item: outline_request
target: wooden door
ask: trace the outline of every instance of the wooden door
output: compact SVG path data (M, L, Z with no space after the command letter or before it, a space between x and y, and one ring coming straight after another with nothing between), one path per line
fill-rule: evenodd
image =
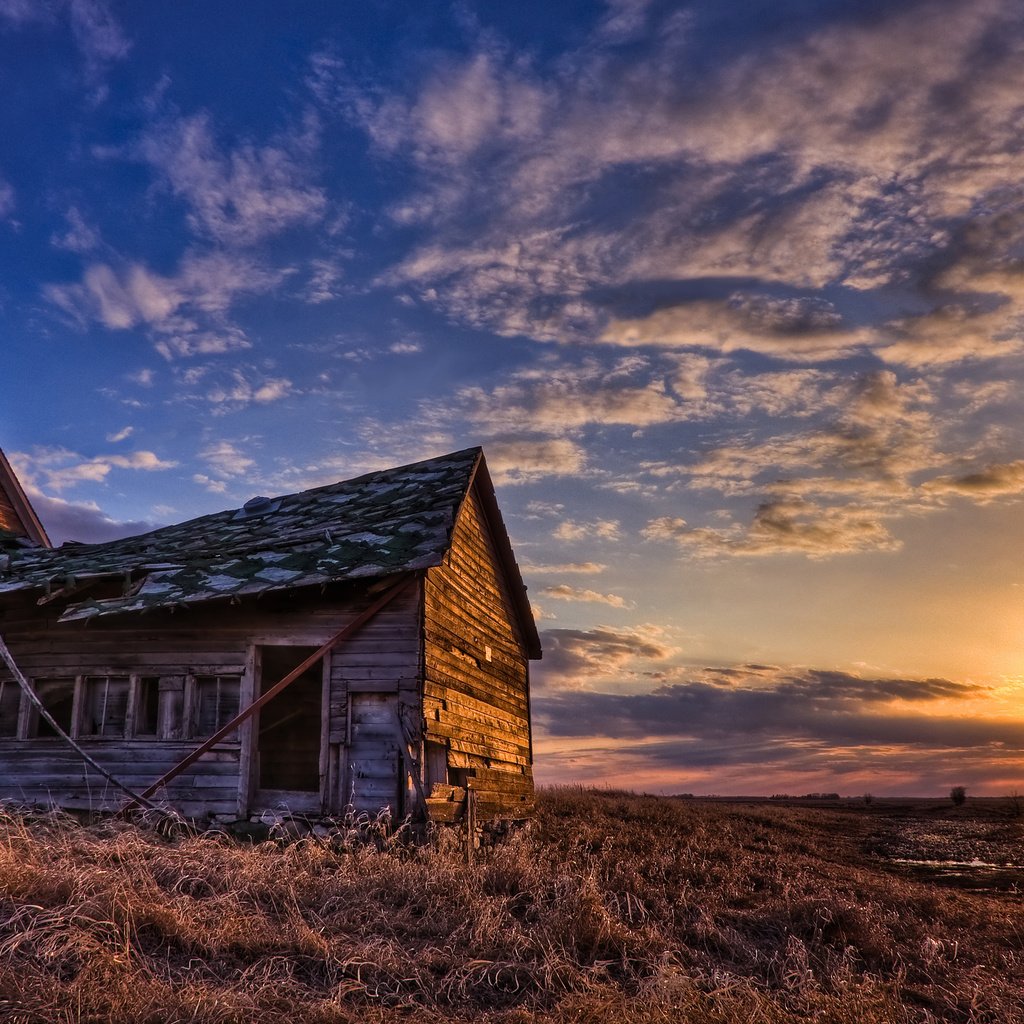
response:
M401 797L402 763L397 730L398 694L349 692L349 741L347 751L347 787L346 802L358 813L376 814L385 807L390 807L393 817L400 817L404 810Z

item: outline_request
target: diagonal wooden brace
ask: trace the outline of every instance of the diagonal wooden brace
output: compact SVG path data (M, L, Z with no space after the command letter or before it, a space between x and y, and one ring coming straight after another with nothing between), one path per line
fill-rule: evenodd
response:
M355 634L387 605L410 586L415 577L407 576L382 594L377 600L343 628L333 637L246 708L140 794L141 798L146 800L198 760L203 755L228 736L244 722L273 699L311 667L321 660L326 653ZM138 800L131 800L119 812L124 813L138 806Z

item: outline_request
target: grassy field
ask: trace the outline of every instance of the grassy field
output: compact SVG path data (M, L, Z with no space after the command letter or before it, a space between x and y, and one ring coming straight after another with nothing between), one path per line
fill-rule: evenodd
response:
M365 844L341 828L328 837L250 845L219 836L167 836L121 823L81 826L61 816L2 817L0 832L0 1021L294 1022L489 1021L516 1024L535 1022L850 1022L1024 1022L1024 898L1013 887L965 890L909 874L886 856L885 836L905 834L906 813L889 807L831 809L718 803L561 790L542 794L538 819L508 842L483 852L471 867L451 840L416 850L381 838ZM1022 826L993 810L990 823L1009 845ZM928 836L949 814L937 808L920 813Z

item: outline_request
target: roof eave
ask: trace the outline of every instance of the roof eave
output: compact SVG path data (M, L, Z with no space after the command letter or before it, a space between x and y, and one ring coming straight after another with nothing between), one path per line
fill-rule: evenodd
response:
M15 510L30 540L46 548L52 548L51 543L41 522L35 512L11 465L2 450L0 450L0 484Z
M468 491L475 486L505 573L519 628L530 660L539 660L542 656L542 649L538 632L527 592L497 501L493 484L481 449L471 475Z

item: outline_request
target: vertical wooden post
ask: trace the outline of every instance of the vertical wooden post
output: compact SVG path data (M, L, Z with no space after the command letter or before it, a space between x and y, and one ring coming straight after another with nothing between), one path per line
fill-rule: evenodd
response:
M319 768L319 779L321 815L329 814L333 803L330 764L330 709L331 705L332 651L327 651L323 656L321 676L321 718Z
M476 799L474 789L467 789L466 822L467 835L466 846L466 864L472 864L474 859L476 839Z

